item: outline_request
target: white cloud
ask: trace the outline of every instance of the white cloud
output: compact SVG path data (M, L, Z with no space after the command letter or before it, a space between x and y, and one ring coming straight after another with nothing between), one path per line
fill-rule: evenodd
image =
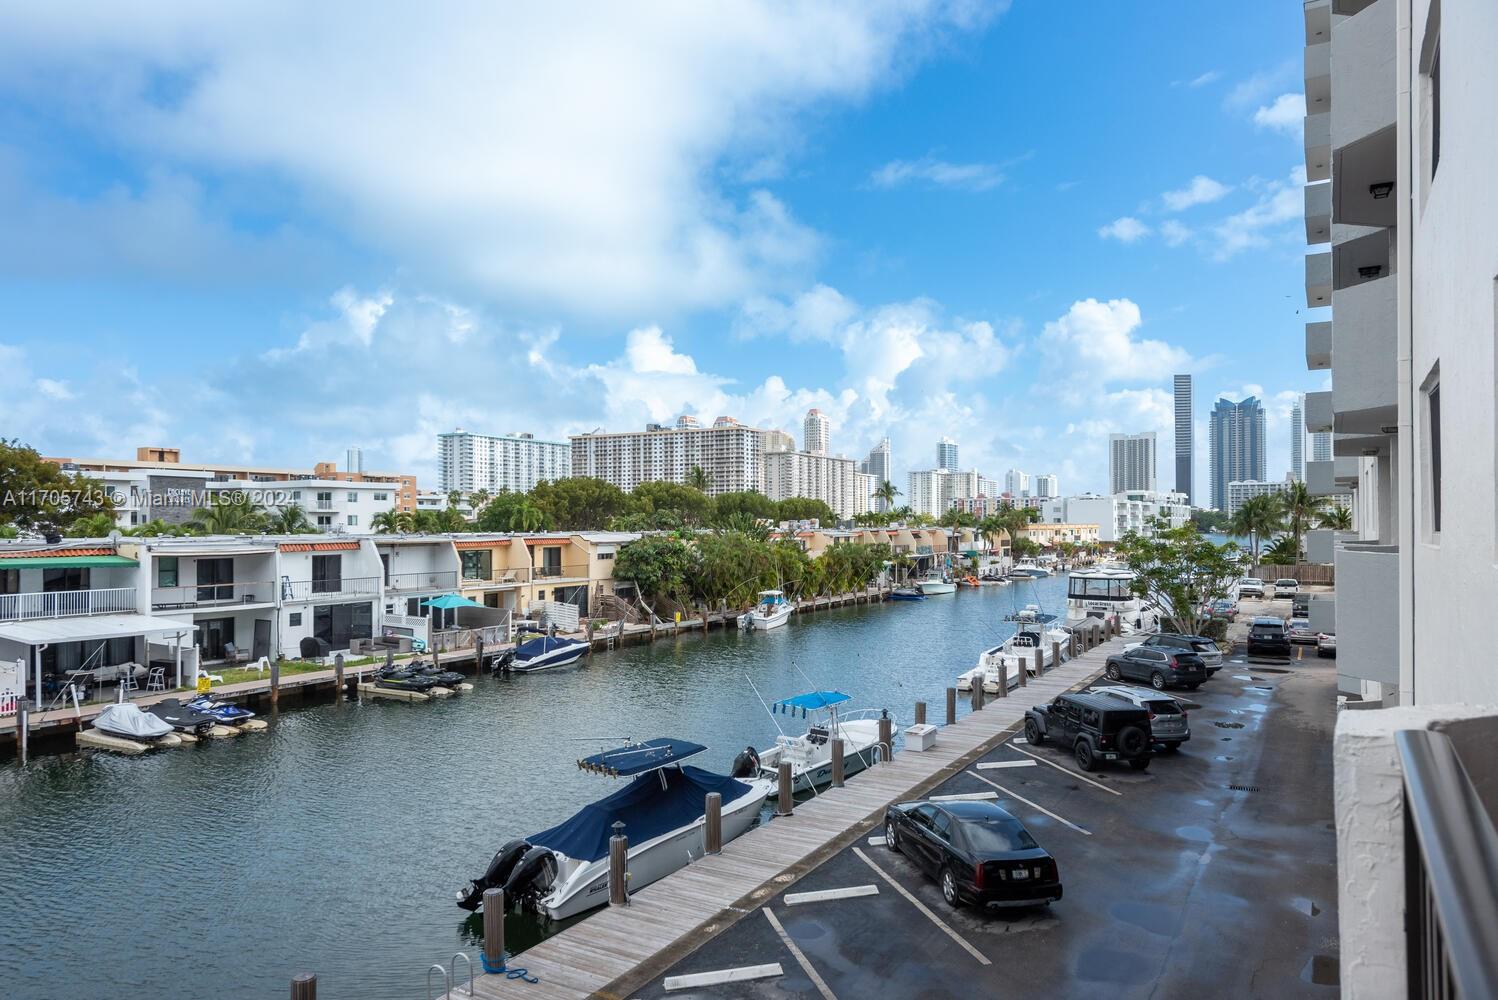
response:
M1192 88L1198 88L1209 84L1221 79L1222 75L1220 71L1212 70L1203 73L1197 77L1188 82L1188 86Z
M181 174L267 187L366 248L393 258L414 283L471 296L614 312L724 304L765 288L800 282L816 255L817 240L766 192L727 190L717 166L726 161L762 165L746 173L768 179L805 117L829 103L856 103L901 79L949 33L979 29L1003 7L958 0L829 4L603 5L581 17L567 6L477 6L443 18L413 7L382 10L377 17L352 4L166 5L144 12L103 5L84 16L51 5L0 7L0 92L43 103L60 125L96 134L102 143ZM169 217L170 202L139 207L157 221Z
M1123 216L1099 228L1098 232L1099 238L1110 239L1115 239L1121 242L1131 244L1149 235L1151 231L1149 227L1134 217Z
M1005 178L998 165L987 163L954 163L928 157L912 161L897 160L886 163L871 174L870 182L874 187L893 188L912 182L923 182L930 185L973 191L987 191L1000 185Z
M36 391L49 399L63 401L74 398L74 394L69 388L66 382L49 378L38 378L35 382Z
M1267 128L1298 139L1302 133L1304 116L1306 112L1304 93L1287 93L1279 96L1270 105L1258 107L1253 116L1253 121L1259 128Z
M1186 351L1158 340L1139 339L1136 335L1143 322L1139 306L1129 299L1116 299L1103 302L1090 298L1074 302L1065 315L1046 324L1040 336L1040 345L1057 369L1082 376L1081 382L1118 382L1162 380L1173 373L1188 370L1192 360Z
M1234 189L1230 186L1203 175L1196 175L1184 188L1163 193L1161 199L1167 210L1173 212L1180 212L1195 206L1218 201Z
M1303 217L1304 208L1303 189L1305 182L1304 166L1296 166L1285 181L1271 181L1263 185L1254 205L1225 219L1214 227L1213 257L1218 260L1226 260L1245 250L1268 246L1277 235L1292 241L1298 238L1303 244L1303 236L1288 230L1289 224ZM1286 233L1277 233L1278 228L1286 228Z
M1177 247L1189 241L1193 235L1194 231L1174 219L1164 221L1161 225L1160 230L1161 236L1166 245L1172 247Z
M1298 59L1288 60L1271 69L1258 72L1242 80L1230 89L1224 100L1224 107L1231 111L1242 112L1264 101L1272 94L1299 77L1301 67Z

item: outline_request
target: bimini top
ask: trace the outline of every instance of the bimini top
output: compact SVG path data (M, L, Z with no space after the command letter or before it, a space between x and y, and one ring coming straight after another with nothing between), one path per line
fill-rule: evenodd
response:
M799 711L803 717L810 711L825 709L850 700L851 696L837 691L817 691L801 694L775 703L772 710L784 714L795 714Z
M606 856L614 822L621 822L632 847L693 823L704 814L706 795L712 791L720 794L725 807L747 793L750 787L732 778L687 766L663 770L661 779L630 782L608 796L584 807L569 819L554 827L528 838L531 845L544 846L575 860L596 861Z
M1020 612L1005 615L1003 620L1007 622L1016 622L1024 624L1047 625L1059 620L1059 616L1055 614L1027 610Z
M705 751L705 746L688 741L671 738L658 738L647 741L629 744L578 760L579 769L616 777L637 775L677 765L682 761Z

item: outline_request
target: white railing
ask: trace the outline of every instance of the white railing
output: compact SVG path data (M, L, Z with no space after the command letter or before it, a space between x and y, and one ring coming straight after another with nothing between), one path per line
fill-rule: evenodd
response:
M388 575L385 589L389 592L402 592L457 589L458 575L456 570L439 571L392 573Z
M297 580L283 579L280 585L281 599L285 601L305 601L350 595L354 596L379 595L381 579L377 577L370 577L314 580Z
M275 602L277 594L277 585L272 581L256 581L192 585L153 588L151 601L153 609L170 609L217 605Z
M0 622L107 614L132 613L137 610L137 594L134 587L91 590L12 594L0 595Z

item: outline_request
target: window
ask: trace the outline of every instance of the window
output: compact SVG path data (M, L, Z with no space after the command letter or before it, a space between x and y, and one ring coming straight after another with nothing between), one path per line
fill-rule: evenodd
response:
M232 600L234 591L233 582L233 558L197 559L195 570L196 574L197 592L196 598L199 602Z
M288 620L288 627L299 627L302 623L302 612L294 612L289 615Z
M43 569L43 592L71 592L90 590L90 572L88 568L69 567L71 568L59 568Z
M19 593L20 570L15 569L0 569L0 594L14 594Z
M158 576L156 585L161 588L173 588L178 586L178 572L179 566L177 557L159 557L157 561Z
M380 502L388 501L389 496L388 493L377 492L373 494L373 501Z
M1437 536L1441 530L1442 508L1442 473L1440 387L1438 381L1426 391L1426 443L1428 452L1426 473L1428 478L1427 497L1429 506L1428 521L1430 533Z
M1431 145L1430 158L1432 179L1436 173L1440 156L1441 130L1440 52L1439 41L1437 41L1433 54L1429 73L1431 129Z
M341 590L341 555L314 555L312 559L312 574L311 589L313 593L335 593Z
M322 528L331 528L332 524L332 519L331 515L317 515L317 527Z
M329 644L331 649L343 649L348 647L352 638L372 638L372 604L368 603L329 605L314 609L313 635Z
M347 493L347 501L350 503L357 503L359 494L356 492L351 491Z
M358 526L358 515L349 514L346 519L348 526L353 527Z
M601 561L604 560L613 560L615 557L615 551L607 551L605 552L599 552L596 558ZM803 543L803 551L806 549L805 545Z
M492 567L492 551L487 549L480 550L467 550L460 553L463 578L469 580L486 580L490 578Z

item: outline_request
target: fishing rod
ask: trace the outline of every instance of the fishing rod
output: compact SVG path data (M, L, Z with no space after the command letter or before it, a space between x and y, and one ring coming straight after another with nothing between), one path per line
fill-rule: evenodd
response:
M744 675L746 680L749 684L774 724L781 736L785 736L784 730L779 724L774 712L770 708L763 698L750 676L746 672Z

